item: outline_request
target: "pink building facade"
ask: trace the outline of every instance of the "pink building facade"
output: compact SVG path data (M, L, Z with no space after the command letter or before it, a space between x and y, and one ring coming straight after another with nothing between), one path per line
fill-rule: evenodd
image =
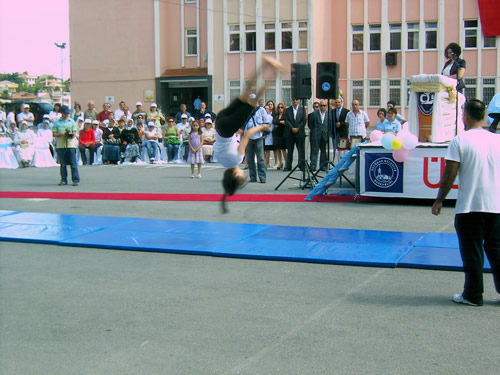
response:
M334 61L340 64L339 85L347 108L353 99L358 99L374 121L376 110L393 99L404 112L408 105L408 78L416 74L438 74L444 63L444 49L449 42L458 42L463 48L462 56L467 62L466 79L466 95L489 101L494 94L500 91L500 37L484 38L482 33L477 0L206 0L173 0L166 2L159 0L75 0L70 2L71 85L73 99L84 104L92 98L98 105L113 98L116 106L123 99L132 109L137 100L146 104L154 101L161 105L165 113L175 113L182 102L192 109L193 101L199 95L216 113L237 96L263 55L275 57L284 63L311 62L314 100L316 63ZM258 83L266 83L268 88L264 99L289 104L291 97L290 73L276 76L259 76Z

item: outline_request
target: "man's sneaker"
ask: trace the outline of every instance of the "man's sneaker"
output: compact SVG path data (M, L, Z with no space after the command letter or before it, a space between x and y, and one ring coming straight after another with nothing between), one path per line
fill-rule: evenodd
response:
M452 299L454 303L459 303L472 306L481 306L483 305L482 301L481 303L474 303L469 301L464 298L462 294L454 294Z
M63 181L59 181L61 182L58 184L60 186L67 185L67 182Z
M71 185L73 186L77 186L80 184L77 182L75 182Z
M153 164L155 160L154 158L150 158L149 162L150 160L150 164Z

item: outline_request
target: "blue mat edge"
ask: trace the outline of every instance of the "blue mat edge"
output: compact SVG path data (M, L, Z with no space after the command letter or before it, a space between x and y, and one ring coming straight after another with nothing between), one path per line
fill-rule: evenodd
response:
M250 235L234 240L227 244L221 245L215 250L206 251L194 250L161 249L155 248L132 248L123 246L77 243L71 243L71 241L85 235L91 234L107 228L111 228L122 223L115 223L83 234L73 236L59 240L32 239L7 237L0 237L0 241L9 242L48 244L63 246L93 248L117 250L130 251L140 251L177 254L212 256L231 258L282 261L288 261L310 263L378 267L395 268L399 267L404 268L427 269L441 270L462 271L462 267L418 264L401 262L401 260L413 251L416 243L426 235L426 233L419 233L422 235L394 262L375 262L336 260L316 258L288 257L284 256L240 254L230 254L217 251L245 239L249 237ZM0 217L23 213L25 211L9 211L0 216ZM125 222L129 222L142 219L137 217L121 217ZM244 223L246 224L266 226L257 232L257 233L274 226L273 225ZM296 228L293 226L281 226L279 227L287 227ZM229 223L232 224L245 224L243 223ZM80 216L92 216L90 215L77 215ZM373 230L366 230L367 231L378 232ZM333 229L331 228L322 228L325 229Z

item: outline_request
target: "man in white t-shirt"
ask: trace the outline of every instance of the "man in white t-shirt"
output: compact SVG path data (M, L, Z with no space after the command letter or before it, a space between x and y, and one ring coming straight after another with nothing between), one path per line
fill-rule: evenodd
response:
M483 303L483 277L484 251L487 256L491 266L496 290L500 294L500 197L498 193L500 186L500 135L493 134L483 129L485 125L485 106L483 102L474 99L465 103L463 114L463 119L467 130L462 134L455 137L450 143L446 157L446 165L437 198L432 207L433 215L439 215L444 200L450 190L457 175L459 176L459 187L456 205L455 227L457 232L465 275L465 282L463 292L452 297L454 302L480 307Z
M22 112L18 113L17 116L17 123L20 124L24 121L26 121L30 129L33 128L34 118L34 114L29 111L30 107L28 104L23 104L22 107Z

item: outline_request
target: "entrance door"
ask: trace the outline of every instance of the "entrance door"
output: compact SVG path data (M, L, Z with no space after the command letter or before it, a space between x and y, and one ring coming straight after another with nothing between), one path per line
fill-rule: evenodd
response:
M208 92L208 88L204 87L199 87L179 88L168 88L168 108L168 112L172 117L178 112L181 104L186 104L188 112L194 115L194 111L193 102L199 95L202 101L207 101Z

